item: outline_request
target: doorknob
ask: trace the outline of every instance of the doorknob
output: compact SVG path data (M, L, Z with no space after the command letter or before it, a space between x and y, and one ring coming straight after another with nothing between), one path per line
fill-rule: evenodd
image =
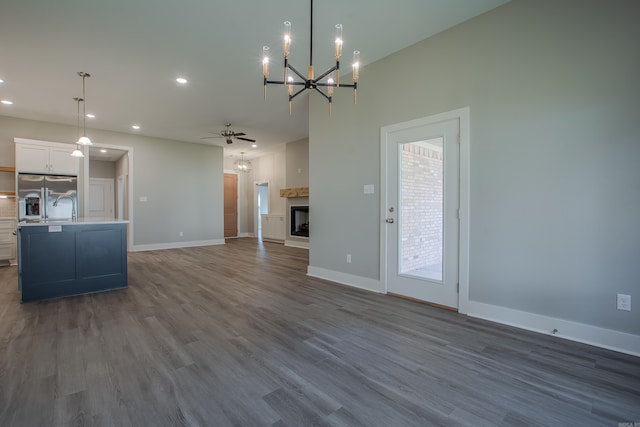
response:
M392 218L388 218L384 221L386 221L386 223L394 223L394 219Z

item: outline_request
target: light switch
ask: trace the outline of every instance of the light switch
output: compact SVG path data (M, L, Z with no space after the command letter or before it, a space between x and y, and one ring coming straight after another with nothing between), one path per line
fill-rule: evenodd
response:
M364 185L364 194L374 194L375 192L375 188L374 184L366 184L368 185Z
M139 199L140 202L147 202L147 200L148 200L146 196L140 196Z

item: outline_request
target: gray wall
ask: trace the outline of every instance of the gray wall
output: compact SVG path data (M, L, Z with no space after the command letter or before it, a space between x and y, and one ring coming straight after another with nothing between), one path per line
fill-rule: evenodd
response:
M640 229L637 212L640 207L640 116L638 112L640 61L638 50L640 2L628 1L572 0L517 0L363 68L356 107L349 90L340 90L334 98L334 117L327 117L325 99L312 94L310 102L310 196L312 213L310 266L375 279L379 279L380 127L467 106L471 107L470 213L470 300L640 335L640 310L625 312L615 310L615 293L627 293L640 302ZM376 198L362 195L362 184L376 183ZM352 265L344 263L345 253L352 253Z
M291 142L286 144L286 169L285 188L309 187L309 139L304 139L299 141ZM308 238L293 236L289 236L291 224L290 205L304 205L309 204L309 197L300 197L298 198L286 198L286 205L287 228L285 232L286 239L289 243L294 242L302 242L306 245L309 240ZM309 224L311 225L311 215Z
M89 176L92 178L98 178L113 179L115 186L116 170L116 163L111 161L95 160L90 160L89 165Z
M286 188L305 187L309 185L309 139L304 139L299 141L291 142L286 144L286 171L285 182Z
M134 147L133 164L134 245L178 245L183 243L223 239L223 169L222 148L142 136L91 129L87 132L95 143ZM73 140L76 133L76 127L0 116L0 152L3 164L14 164L14 137L60 142ZM139 202L140 196L147 196L148 202ZM181 230L185 236L178 237Z

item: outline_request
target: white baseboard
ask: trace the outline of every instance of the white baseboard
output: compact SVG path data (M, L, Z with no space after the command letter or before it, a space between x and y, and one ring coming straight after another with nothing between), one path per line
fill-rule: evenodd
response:
M345 285L378 293L382 293L380 281L376 279L367 278L363 277L335 271L312 266L308 266L307 271L308 276L314 277L334 282Z
M181 242L177 242L158 244L136 245L133 246L132 252L157 250L174 249L192 247L208 246L215 245L225 245L225 239L215 239L213 240L193 241Z
M468 316L479 318L561 338L612 350L640 357L640 336L623 332L607 329L585 324L498 306L469 300L468 307ZM555 334L551 333L554 329L558 330Z
M309 249L309 243L310 242L306 241L305 241L285 240L285 246L292 247L307 249Z

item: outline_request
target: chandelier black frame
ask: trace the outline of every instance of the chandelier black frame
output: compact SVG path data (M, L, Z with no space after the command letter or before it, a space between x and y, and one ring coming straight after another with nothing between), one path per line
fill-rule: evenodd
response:
M357 100L357 87L359 76L359 60L360 52L356 50L353 54L353 65L352 84L346 84L340 83L340 61L342 54L342 25L336 24L335 55L336 64L316 78L314 74L313 57L313 0L310 0L310 48L308 72L306 77L289 63L291 39L291 25L290 21L285 21L285 32L283 44L284 68L284 81L269 80L269 46L263 46L263 71L264 99L266 100L267 84L288 86L290 116L292 112L292 100L307 89L315 90L329 101L329 113L331 114L332 99L335 88L354 88L354 105ZM303 86L295 93L294 86ZM295 80L288 70L301 80ZM319 88L326 88L326 93ZM327 81L320 81L328 77Z

